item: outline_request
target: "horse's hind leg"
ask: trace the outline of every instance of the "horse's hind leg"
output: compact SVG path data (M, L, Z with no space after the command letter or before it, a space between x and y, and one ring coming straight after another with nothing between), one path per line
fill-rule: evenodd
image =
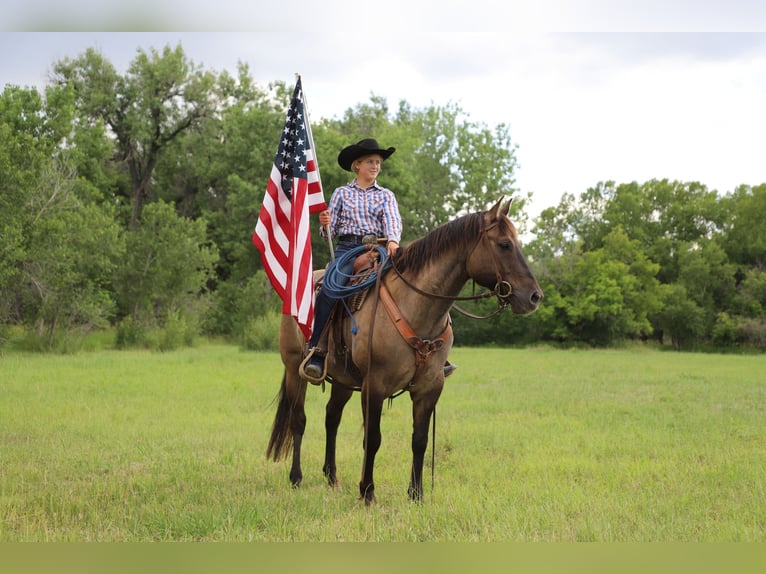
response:
M289 476L291 484L295 487L299 487L303 477L301 466L301 455L302 439L306 428L305 402L307 383L301 380L297 375L293 375L289 401L291 406L290 427L293 439L292 462Z
M353 393L353 391L339 385L333 385L326 409L325 423L326 437L325 459L323 467L324 474L330 486L334 487L338 485L336 462L336 450L337 432L341 421L343 410Z
M301 465L300 461L302 440L305 429L306 421L304 406L307 383L299 378L297 374L286 370L282 382L277 400L277 409L266 454L267 458L271 458L276 462L290 454L292 449L292 465L290 471L290 481L293 486L299 486L302 479Z

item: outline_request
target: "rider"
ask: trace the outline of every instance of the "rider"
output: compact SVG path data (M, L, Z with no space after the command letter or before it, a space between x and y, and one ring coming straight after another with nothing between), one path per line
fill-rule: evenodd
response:
M377 179L383 162L395 152L395 147L383 148L374 138L366 138L341 150L338 157L338 163L343 169L354 173L356 178L348 184L335 189L331 197L328 209L319 214L320 234L325 238L327 233L325 226L329 225L332 237L337 237L338 243L335 252L336 257L360 245L364 236L371 235L375 238L387 238L386 251L392 257L398 249L402 231L402 221L395 195L392 191L378 184ZM321 289L316 299L313 331L309 343L309 358L301 367L301 375L312 383L319 384L324 378L324 353L316 347L335 302ZM353 272L353 259L338 268L338 281L344 283ZM448 362L445 366L445 375L449 375L456 367Z

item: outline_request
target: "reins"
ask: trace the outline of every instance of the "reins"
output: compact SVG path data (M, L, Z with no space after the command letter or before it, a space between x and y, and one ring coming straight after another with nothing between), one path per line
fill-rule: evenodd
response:
M422 295L428 297L456 301L465 301L485 299L494 296L498 298L498 308L491 314L484 316L476 315L465 310L453 303L452 308L467 317L477 319L488 319L498 314L508 306L507 299L511 296L513 289L510 283L502 279L499 269L499 263L496 255L493 250L489 250L492 255L496 278L496 284L493 289L479 294L464 296L456 296L444 295L423 290L416 286L405 277L397 267L394 258L390 258L392 267L399 277L409 288ZM469 253L468 258L471 256L481 242L486 240L487 232L498 224L494 223L490 226L482 229L480 236Z

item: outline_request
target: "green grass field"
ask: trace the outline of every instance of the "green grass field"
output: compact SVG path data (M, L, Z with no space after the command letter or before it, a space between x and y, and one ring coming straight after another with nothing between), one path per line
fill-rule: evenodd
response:
M338 465L341 488L330 490L321 474L324 444L323 413L327 395L310 386L307 404L308 426L303 453L304 482L300 490L289 487L287 462L273 463L264 457L282 370L278 354L242 352L233 346L206 344L177 352L107 351L60 356L8 352L0 357L0 541L766 541L766 356L683 354L649 350L565 351L549 349L455 349L452 356L460 369L448 381L437 410L434 486L428 467L424 504L410 504L406 494L410 463L410 403L406 395L395 399L382 416L383 443L376 464L377 505L368 509L357 499L361 460L362 431L358 396L349 403L339 435Z

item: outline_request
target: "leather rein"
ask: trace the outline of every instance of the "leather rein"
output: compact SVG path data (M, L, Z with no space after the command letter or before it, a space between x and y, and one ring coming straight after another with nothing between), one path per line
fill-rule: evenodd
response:
M395 327L404 340L414 349L416 358L416 367L420 368L426 364L432 353L438 350L443 346L445 339L451 335L452 329L451 319L448 314L447 324L444 330L436 339L422 339L417 335L404 317L392 297L389 291L382 282L378 281L378 295ZM499 269L499 263L494 252L490 249L493 259L497 282L494 289L477 295L467 296L450 296L424 291L413 284L402 275L391 258L392 266L398 275L407 286L419 294L429 297L454 301L463 300L474 300L497 296L498 300L498 309L493 313L487 316L477 316L463 310L453 303L452 307L466 316L478 319L486 319L497 314L508 306L507 298L512 294L512 285L502 279ZM468 259L482 241L487 241L487 232L497 224L492 225L483 229L479 238L469 254Z

